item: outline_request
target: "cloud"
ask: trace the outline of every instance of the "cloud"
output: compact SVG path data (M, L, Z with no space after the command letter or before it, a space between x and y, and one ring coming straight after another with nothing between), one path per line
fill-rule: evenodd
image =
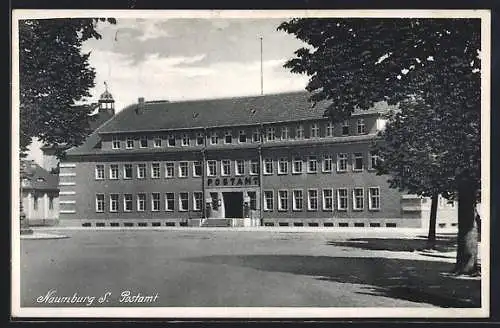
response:
M152 40L171 36L161 23L165 20L160 21L154 20L144 20L138 23L138 29L143 32L138 38L138 40L143 42L147 40Z
M171 101L252 95L260 95L260 43L259 36L263 37L263 58L264 94L301 90L304 90L308 80L307 76L290 73L288 69L283 68L284 62L292 57L295 50L304 45L291 35L275 30L282 19L119 19L116 25L102 23L97 26L102 36L100 40L92 39L84 43L82 51L87 52L91 51L90 64L96 71L95 87L90 91L92 96L88 101L97 101L104 88L104 81L108 82L109 90L116 100L115 107L118 112L129 105L137 102L138 97L143 97L147 100L158 100L167 99ZM32 155L40 158L40 152L34 144Z
M195 99L235 96L254 95L260 93L260 61L242 62L231 61L214 63L202 66L185 66L184 63L196 63L204 58L204 54L192 56L177 56L169 58L162 57L155 53L149 55L140 63L133 62L128 56L111 52L99 52L91 55L90 59L91 65L96 68L96 86L92 91L93 101L97 101L99 96L104 90L104 80L108 83L110 91L115 98L117 111L137 101L137 97L144 97L148 100L156 100L167 99L172 100ZM282 66L286 59L271 59L263 62L264 80L264 93L271 93L298 90L303 90L307 82L307 77L291 73Z
M85 45L88 49L117 52L130 57L135 62L139 62L145 59L150 53L157 53L160 57L193 56L203 53L205 56L202 61L196 63L197 66L209 64L216 62L258 60L260 56L260 37L263 37L264 59L281 58L286 55L292 56L294 51L304 44L291 35L276 29L282 20L278 19L170 19L166 20L150 19L119 19L116 25L104 24L99 24L99 30L103 36L102 40L91 40Z

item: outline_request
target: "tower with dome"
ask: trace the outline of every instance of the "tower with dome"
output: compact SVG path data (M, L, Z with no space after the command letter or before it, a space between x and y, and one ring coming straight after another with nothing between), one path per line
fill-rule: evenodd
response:
M104 82L105 87L105 91L100 95L98 102L99 108L99 112L106 112L106 111L114 114L115 104L114 98L113 98L112 94L108 91L108 87L107 82Z
M115 112L115 101L112 94L109 91L107 82L104 82L105 90L99 97L98 101L91 104L92 113L89 118L89 124L92 132L96 130L100 126L114 116ZM57 150L62 149L68 149L67 145L62 144L58 145L45 145L40 148L43 154L43 160L42 167L49 172L55 172L58 166L59 161L56 156Z

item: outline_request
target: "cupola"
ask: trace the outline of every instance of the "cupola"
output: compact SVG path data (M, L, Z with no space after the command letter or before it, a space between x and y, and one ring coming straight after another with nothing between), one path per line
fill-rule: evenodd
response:
M112 95L108 90L108 86L106 82L104 82L105 87L105 91L101 94L98 102L99 104L99 111L108 111L112 112L113 115L114 113L114 103L115 103L114 99Z

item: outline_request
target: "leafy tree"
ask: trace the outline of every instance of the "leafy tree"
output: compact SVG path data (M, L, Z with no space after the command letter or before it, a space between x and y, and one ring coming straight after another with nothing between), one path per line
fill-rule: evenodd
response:
M442 168L441 160L444 154L435 152L436 141L440 139L438 123L442 120L433 109L423 103L421 99L414 99L400 103L397 110L388 114L388 122L385 129L379 132L380 139L375 142L374 152L383 160L379 161L377 168L378 174L390 175L389 186L407 192L431 198L431 206L427 248L434 248L436 239L436 225L437 205L439 193L448 199L453 199L454 193L453 179L454 171L445 172L446 168Z
M292 19L281 24L278 29L294 35L308 45L295 51L295 56L284 65L293 72L310 75L310 79L306 89L312 93L311 100L315 103L322 101L332 102L325 114L338 121L349 117L355 108L367 109L376 102L385 100L390 104L397 104L413 98L422 100L427 108L437 117L434 133L429 136L429 129L412 131L410 125L404 126L414 137L423 140L432 139L433 143L428 143L429 153L440 157L435 176L441 181L450 181L450 189L457 191L459 206L458 222L459 226L457 256L455 269L456 273L471 273L477 269L477 232L475 228L474 211L480 188L480 117L481 111L480 90L480 19L403 19L367 18L329 19ZM425 179L415 185L422 192L427 191L429 180ZM415 164L411 164L410 174L419 175ZM401 148L399 154L412 153L411 149ZM401 144L401 147L410 146L411 144Z
M69 19L51 19L23 20L19 21L19 72L20 94L20 144L22 153L26 152L33 138L37 138L46 144L52 145L63 144L70 146L81 144L90 132L88 116L92 110L90 106L75 104L83 101L90 95L89 91L94 85L95 72L88 62L90 53L82 53L81 47L83 42L91 38L100 39L101 35L96 30L96 25L100 22L116 23L116 19L96 18L81 19L77 18Z
M88 115L93 110L87 105L76 105L76 102L81 101L86 97L90 96L89 91L94 85L95 72L93 68L89 66L88 60L90 53L84 54L81 50L82 43L91 38L100 39L101 35L95 29L98 22L108 22L115 25L116 20L112 18L91 18L87 19L61 19L19 20L19 75L20 97L20 158L24 158L33 138L37 138L44 143L51 145L58 145L62 144L68 147L81 144L90 132ZM21 189L20 206L20 223L21 233L31 233L23 209ZM20 170L20 180L27 177L25 163L21 161ZM58 147L58 157L63 157L63 149Z

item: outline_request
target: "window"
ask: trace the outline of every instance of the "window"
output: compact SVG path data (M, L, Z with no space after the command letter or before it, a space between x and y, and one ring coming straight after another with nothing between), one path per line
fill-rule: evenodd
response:
M194 161L193 164L193 177L200 177L202 174L202 165L200 161Z
M117 194L111 194L110 197L110 212L117 212L118 210L118 199L119 195Z
M260 168L259 161L257 160L251 160L250 163L250 175L256 175L260 173Z
M168 211L174 211L174 204L175 202L174 197L174 193L170 192L167 192L165 195L165 210Z
M256 192L251 191L247 192L247 193L250 199L250 209L252 210L256 210L257 208L257 201Z
M168 178L173 178L174 176L174 162L166 162L165 167L165 177Z
M281 138L282 140L286 140L289 139L289 128L285 126L281 128Z
M264 159L264 174L271 175L269 174L273 174L273 163L272 159L266 158L268 159Z
M369 190L369 209L372 210L379 210L380 208L380 191L379 187L370 187Z
M170 147L174 147L176 144L175 136L174 135L170 135L169 134L168 139L167 145Z
M131 149L134 148L134 140L130 138L127 138L126 143L126 147L127 149Z
M292 173L297 174L301 174L303 170L303 162L301 158L295 157L293 160Z
M124 164L123 173L123 178L126 179L132 179L133 175L133 171L132 164Z
M357 132L358 134L362 134L366 133L366 131L364 119L358 119L357 122Z
M199 132L198 134L197 132L196 145L198 145L199 146L204 144L204 137L203 133Z
M364 192L363 188L354 188L353 193L353 210L363 210L364 204Z
M274 206L273 205L273 191L264 191L264 211L272 211Z
M280 158L278 162L278 174L288 174L288 159L286 158Z
M151 204L151 210L155 212L160 210L160 193L154 192L156 193L152 193Z
M235 174L238 175L244 175L245 173L245 161L243 160L236 160L235 163Z
M138 211L142 212L145 211L146 203L146 194L142 193L137 195L137 211Z
M327 154L328 155L324 155L323 160L322 171L325 172L331 172L332 170L333 165L333 161L332 156Z
M338 210L345 211L347 210L348 204L348 196L347 189L343 188L337 190L337 198Z
M230 131L226 131L225 134L224 143L227 144L231 144L232 142L232 132Z
M230 160L222 160L221 163L221 175L224 176L229 176L231 174L230 169Z
M315 156L309 156L308 163L308 167L307 169L308 173L316 173L317 171L317 157Z
M311 126L311 138L315 138L319 137L319 127L317 123L313 123Z
M370 165L369 169L374 170L375 170L379 163L380 158L376 153L372 152L370 152Z
M123 199L124 203L123 204L124 208L124 212L131 212L133 209L133 199L132 194L124 194L124 198Z
M342 127L342 135L344 136L348 136L349 134L349 121L344 121Z
M137 178L140 179L144 179L146 176L146 164L138 164L137 167Z
M362 171L363 169L363 154L361 153L354 153L353 158L353 171Z
M212 132L210 140L210 144L212 145L216 145L218 142L218 136L216 132Z
M194 192L193 195L193 211L201 211L202 207L202 192Z
M147 148L148 146L148 142L147 137L141 137L140 140L140 148Z
M246 131L244 130L240 130L239 133L239 142L241 143L245 143L247 142L247 138Z
M183 178L188 177L188 162L182 161L184 162L179 162L179 171L178 173L180 178Z
M252 137L253 142L260 142L260 133L259 129L255 129L253 132Z
M95 179L97 180L101 180L105 178L104 169L104 165L96 165L95 175Z
M160 163L152 163L151 166L151 178L158 179L156 178L160 178Z
M183 192L179 193L179 211L188 211L188 193L186 192Z
M302 125L298 125L296 128L296 132L295 137L298 139L303 139L304 137L304 127Z
M343 172L347 171L347 154L345 153L339 153L337 156L337 171L339 172Z
M323 189L323 210L328 211L332 211L333 209L333 190L331 189Z
M333 137L334 135L334 126L333 122L329 122L326 124L325 133L325 137Z
M190 143L189 136L188 134L184 134L182 137L182 144L180 145L185 146L189 146L189 141Z
M288 211L288 191L286 190L279 190L278 193L278 210L281 211Z
M160 137L156 137L155 139L154 137L154 144L152 145L155 145L153 146L157 148L162 146L162 139Z
M310 189L309 191L308 189L308 210L311 211L317 211L318 209L318 191L314 189Z
M118 174L119 176L118 169L118 165L114 164L113 164L111 165L110 166L110 179L118 179Z
M303 191L301 190L293 190L293 204L292 204L294 212L295 211L302 211L303 209Z
M102 213L103 211L104 213L105 202L105 198L104 194L97 194L96 197L96 212Z
M268 141L274 141L275 139L275 128L273 127L268 127L266 131L267 142Z
M54 197L55 196L51 195L49 197L49 210L53 210L54 208Z
M120 149L120 139L117 137L113 137L112 142L112 149Z
M216 161L214 160L208 160L207 163L207 176L216 176Z

